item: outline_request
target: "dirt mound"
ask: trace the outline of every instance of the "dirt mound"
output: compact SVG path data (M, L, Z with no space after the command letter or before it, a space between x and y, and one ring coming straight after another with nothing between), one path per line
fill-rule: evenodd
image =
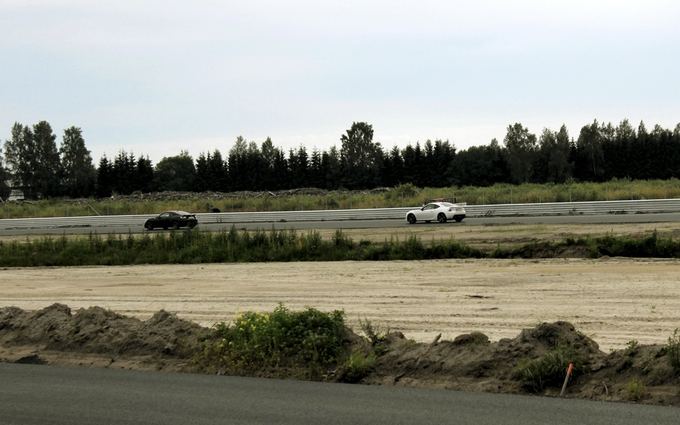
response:
M576 330L569 322L556 322L554 323L543 323L531 329L524 330L514 339L504 339L491 344L486 335L476 332L459 336L452 341L440 341L430 344L415 343L407 339L392 338L387 341L385 354L379 358L375 374L368 381L384 383L425 384L460 389L470 389L470 384L476 390L522 392L522 382L517 377L517 369L521 364L534 361L562 347L568 347L568 353L585 366L602 360L605 356L598 348L596 343Z
M33 312L27 312L15 307L0 308L0 345L6 346L35 345L45 350L68 351L114 355L159 355L171 357L186 358L190 357L198 345L199 340L207 334L207 330L194 323L179 319L175 315L161 310L147 321L126 317L99 307L93 307L78 310L74 315L69 307L61 304L54 304L46 308Z
M470 391L529 393L558 395L568 362L575 364L575 373L568 387L568 396L604 400L621 400L680 405L680 371L673 368L669 359L672 353L676 362L680 344L664 346L641 346L632 340L626 349L604 354L594 341L578 331L568 322L541 323L523 331L516 337L493 342L483 333L475 332L458 336L452 341L440 341L439 336L430 343L416 343L399 332L393 332L370 339L361 337L348 330L347 337L348 353L353 352L354 367L345 366L331 379L378 384L447 388ZM37 364L45 363L185 371L214 373L214 367L190 362L208 336L209 330L162 310L146 321L123 316L96 306L74 312L65 305L55 304L42 310L28 312L15 307L0 308L0 360ZM283 376L287 371L269 369L257 371L256 376Z

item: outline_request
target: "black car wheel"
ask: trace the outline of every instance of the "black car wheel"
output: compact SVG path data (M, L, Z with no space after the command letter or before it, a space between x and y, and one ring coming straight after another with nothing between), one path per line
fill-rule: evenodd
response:
M407 217L407 220L409 224L414 224L416 223L416 219L415 215L411 214L410 213Z
M149 224L145 224L145 226L144 226L146 230L150 231L154 229L153 225Z
M173 227L174 230L178 230L180 227L180 223L178 222L174 222Z
M437 219L439 223L446 223L447 221L446 215L443 213L439 213Z

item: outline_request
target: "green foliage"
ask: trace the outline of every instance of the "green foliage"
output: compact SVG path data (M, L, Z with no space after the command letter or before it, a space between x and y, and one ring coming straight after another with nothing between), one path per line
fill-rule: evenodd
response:
M376 360L376 354L372 352L366 353L359 351L353 351L349 356L343 366L341 371L340 380L347 383L355 383L360 381L364 378L369 375L371 371L375 368Z
M639 348L639 344L637 340L630 340L626 345L626 347L624 351L626 355L631 356L635 356L633 355L637 354Z
M676 328L672 336L668 338L668 341L666 347L666 351L670 365L676 373L680 372L680 329Z
M205 342L201 353L196 360L202 365L235 373L266 371L276 368L303 370L308 378L319 378L329 368L338 364L344 353L345 328L343 311L336 311L325 313L312 308L301 311L291 311L280 304L273 312L267 313L248 312L241 315L231 324L220 323L214 327L212 333Z
M460 187L409 189L399 190L398 195L389 195L392 191L371 194L360 192L337 191L318 195L306 195L292 194L273 197L227 197L219 199L197 195L175 200L129 199L92 199L85 202L74 202L59 200L43 200L33 203L15 203L4 205L0 212L3 218L93 215L92 207L104 215L131 214L151 214L166 210L207 211L207 205L219 208L223 212L250 211L283 211L326 209L371 208L398 207L421 205L424 199L455 198L460 202L480 204L575 201L669 198L680 197L680 179L640 181L618 180L602 183L528 184L519 185L499 184L487 187ZM131 179L141 171L127 158L115 167L109 160L100 162L97 191L102 197L111 196L111 187L119 193L127 193L139 189ZM119 169L124 171L119 177Z
M639 401L643 399L647 394L647 390L645 384L637 378L632 378L625 386L625 399L632 401Z
M596 251L593 256L612 256L635 257L646 257L675 258L680 257L680 243L670 238L660 238L655 230L651 235L641 238L607 236L595 239Z
M406 183L394 187L384 194L385 199L389 201L397 201L401 202L405 199L415 199L418 195L421 190L411 183Z
M22 241L0 242L0 266L19 267L48 266L102 265L245 262L284 261L405 260L463 258L551 258L569 250L584 251L595 257L601 252L611 252L611 244L646 247L644 251L632 249L624 250L619 255L647 256L651 257L680 256L680 242L669 239L656 238L656 248L649 248L645 238L640 239L608 237L604 243L598 239L582 239L551 243L531 243L521 247L508 249L498 248L488 253L453 240L433 241L427 245L415 236L410 236L404 241L394 238L381 242L361 241L357 244L339 230L329 239L325 239L317 232L298 233L293 230L239 231L233 225L230 230L212 233L193 230L179 232L136 235L104 235L91 234L86 237L43 237Z
M361 330L372 346L376 346L385 342L388 332L387 330L383 330L375 327L371 321L367 319L359 319L359 325Z
M178 155L170 157L165 157L156 165L155 176L155 184L158 190L165 191L165 190L174 191L189 191L193 190L194 182L196 175L196 171L193 159L185 150Z
M7 182L9 179L9 173L4 165L2 156L0 154L0 201L3 201L7 199L11 191L11 190Z
M62 170L62 182L64 194L71 197L80 197L92 195L94 189L97 175L96 171L92 162L90 151L86 149L81 129L77 127L70 127L64 131L63 139L60 150Z
M567 368L570 362L574 362L574 372L575 374L581 370L582 366L582 361L571 347L558 346L554 349L549 351L539 358L522 362L516 367L513 373L513 377L518 380L526 390L536 393L543 391L547 387L558 386L562 384L566 374Z

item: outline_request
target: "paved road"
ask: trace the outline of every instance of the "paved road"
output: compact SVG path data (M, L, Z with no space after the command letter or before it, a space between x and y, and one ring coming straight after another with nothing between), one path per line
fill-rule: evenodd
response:
M615 424L619 425L656 424L677 424L680 412L677 408L506 395L354 385L333 384L182 374L149 373L102 369L62 368L47 366L0 364L0 425L84 424L161 424L165 425L222 424L375 424L490 424L521 425L544 424Z
M680 222L680 213L659 213L657 214L625 214L557 216L467 218L461 223L450 222L445 224L433 223L419 223L413 226L466 226L504 224L584 224ZM249 230L262 229L348 229L375 228L407 228L411 225L401 220L356 220L334 221L271 222L261 223L235 223L236 228ZM130 226L112 225L107 224L94 226L59 228L31 229L8 229L0 230L1 236L44 234L87 234L96 232L102 234L115 233L120 234L144 232L141 220L139 225ZM222 224L200 224L198 229L216 231L224 229L228 230L232 226L231 222Z

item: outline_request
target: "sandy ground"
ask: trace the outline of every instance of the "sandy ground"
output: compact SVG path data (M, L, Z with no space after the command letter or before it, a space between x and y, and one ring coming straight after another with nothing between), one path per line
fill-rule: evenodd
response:
M160 309L176 312L180 317L206 325L233 318L238 312L270 310L280 302L291 308L315 307L323 310L344 309L351 325L356 326L359 319L370 319L374 325L401 331L418 341L428 341L441 331L445 339L476 330L484 332L493 340L516 336L520 330L543 321L567 320L597 342L603 350L623 347L633 338L641 343L665 343L676 327L680 327L680 261L615 259L587 260L557 259L534 261L508 260L450 260L428 261L227 264L14 269L0 269L0 305L35 310L59 301L73 308L100 306L145 319Z

